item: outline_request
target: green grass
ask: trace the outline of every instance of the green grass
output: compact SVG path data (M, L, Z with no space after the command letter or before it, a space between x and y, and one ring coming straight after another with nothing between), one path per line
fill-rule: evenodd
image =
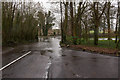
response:
M116 44L114 40L99 40L98 43L99 44L95 47L99 47L108 48L115 49L116 48ZM96 46L94 44L94 40L89 40L88 42L82 41L82 43L80 44L90 46ZM120 44L119 45L120 47Z
M107 48L115 49L116 48L116 44L114 40L100 40L99 39L98 44L96 47L100 47ZM94 40L89 40L87 41L83 38L81 38L81 45L94 46L96 46L94 44ZM72 36L67 36L67 44L73 44L73 40ZM79 40L78 38L77 43L79 46ZM119 47L120 49L120 45L119 43Z
M90 34L93 34L94 32L94 30L92 30L91 29ZM99 31L99 33L103 33L103 31ZM104 32L107 33L109 32Z

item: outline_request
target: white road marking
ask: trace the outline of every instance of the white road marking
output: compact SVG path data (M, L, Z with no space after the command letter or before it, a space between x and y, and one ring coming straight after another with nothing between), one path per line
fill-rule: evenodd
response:
M0 67L0 71L1 71L9 66L17 61L21 59L27 55L31 53L31 51L30 51L25 54L14 60L8 64L1 68Z

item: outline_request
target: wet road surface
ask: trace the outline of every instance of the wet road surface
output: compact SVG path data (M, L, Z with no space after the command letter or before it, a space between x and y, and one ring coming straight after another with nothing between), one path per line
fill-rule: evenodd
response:
M78 51L70 49L65 48L61 48L59 44L60 40L60 37L54 37L56 38L50 37L52 38L47 38L39 42L31 44L19 46L8 51L3 51L3 66L7 65L7 64L21 56L30 51L31 51L31 53L19 60L12 64L6 68L2 70L2 77L5 78L118 78L118 57L109 56L105 55L89 53L89 52Z

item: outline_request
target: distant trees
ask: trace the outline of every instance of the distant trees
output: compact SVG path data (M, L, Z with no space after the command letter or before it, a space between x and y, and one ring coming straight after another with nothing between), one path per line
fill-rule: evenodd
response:
M56 24L53 22L55 19L54 15L50 12L52 11L47 11L49 12L45 14L45 22L46 22L44 27L43 28L43 35L46 36L48 35L48 32L49 28L50 28Z
M40 31L40 36L46 36L48 35L48 31L51 27L55 25L55 23L53 22L55 19L54 15L49 11L46 13L40 12L39 11L37 16L38 18L39 25ZM42 30L42 31L41 32L41 30ZM43 34L44 35L42 35L42 34Z
M38 15L38 22L39 26L40 36L42 36L42 29L44 32L45 22L45 17L44 13L39 11L37 17Z

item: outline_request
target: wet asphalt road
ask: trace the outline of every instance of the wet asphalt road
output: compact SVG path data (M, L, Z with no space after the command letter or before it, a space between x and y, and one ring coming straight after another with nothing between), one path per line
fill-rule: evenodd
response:
M118 57L109 56L105 55L89 53L89 52L78 51L70 49L65 48L61 48L59 44L60 40L60 37L51 38L53 37L46 39L42 40L39 42L26 45L19 46L14 48L11 48L11 50L5 51L3 51L3 66L4 66L12 61L17 58L21 56L29 51L31 51L31 53L13 64L3 70L2 71L2 77L5 78L118 78Z

